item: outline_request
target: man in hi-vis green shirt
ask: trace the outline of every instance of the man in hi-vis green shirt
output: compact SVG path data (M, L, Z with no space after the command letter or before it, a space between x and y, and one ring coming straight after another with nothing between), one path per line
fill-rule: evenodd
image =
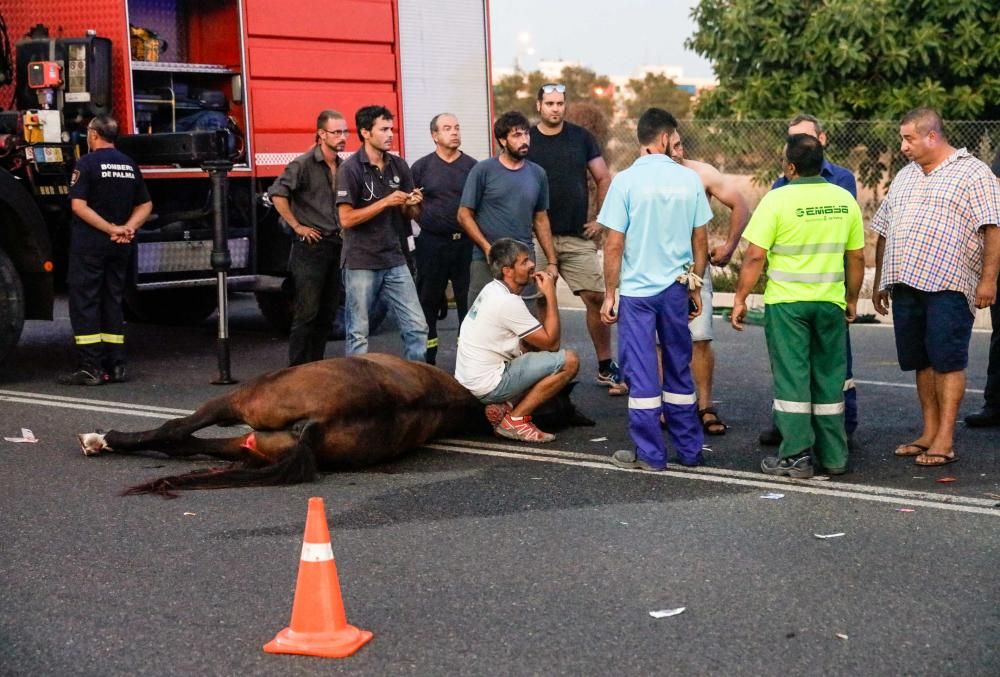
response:
M791 183L764 195L742 237L751 243L744 257L732 314L732 327L742 331L747 299L761 272L766 256L768 263L768 281L765 293L765 333L774 382L774 419L783 437L778 457L765 457L761 465L763 473L803 479L814 475L813 456L824 471L832 475L846 472L848 449L844 426L843 375L846 370L846 323L854 320L863 274L864 231L860 208L849 192L822 179L823 147L816 138L801 133L787 138L785 173Z

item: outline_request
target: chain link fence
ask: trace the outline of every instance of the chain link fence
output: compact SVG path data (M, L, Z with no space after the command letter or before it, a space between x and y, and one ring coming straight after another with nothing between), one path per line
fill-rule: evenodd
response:
M684 144L686 157L707 162L726 174L744 196L752 211L781 172L782 153L787 132L787 120L682 120L679 128ZM893 177L908 162L899 149L899 127L897 121L843 121L823 125L827 136L826 158L853 171L858 182L858 197L867 225L884 198ZM946 121L945 130L951 144L957 148L963 148L990 165L1000 149L1000 121ZM630 166L638 156L639 149L635 134L635 121L627 120L606 127L595 134L605 149L605 157L613 174ZM709 239L714 244L724 240L728 231L729 210L713 199L714 218L709 225ZM723 288L727 286L736 266L727 271L716 270L714 276ZM871 241L866 249L867 266L874 266L874 236L868 232Z

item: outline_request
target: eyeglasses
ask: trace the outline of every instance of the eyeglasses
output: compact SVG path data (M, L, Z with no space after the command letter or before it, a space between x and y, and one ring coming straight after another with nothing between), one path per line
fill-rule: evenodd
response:
M565 93L566 89L566 86L562 84L546 84L541 87L541 89L544 94L559 93Z
M346 129L339 129L331 130L323 129L319 130L335 136L346 136L350 131Z

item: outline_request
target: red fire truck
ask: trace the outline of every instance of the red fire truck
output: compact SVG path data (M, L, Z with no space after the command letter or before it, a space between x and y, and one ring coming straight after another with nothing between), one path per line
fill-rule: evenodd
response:
M231 290L255 292L262 312L278 324L287 320L287 296L282 290L290 242L260 198L288 161L312 146L316 113L329 107L341 111L350 123L357 108L377 102L394 110L399 152L411 161L433 149L426 124L434 114L449 110L462 120L464 148L475 157L487 157L490 149L490 96L487 0L297 0L83 0L79 2L0 0L0 108L0 162L0 360L16 345L25 319L52 319L55 282L66 269L69 226L68 181L76 157L86 151L85 128L92 116L108 111L118 119L124 133L152 136L142 139L190 156L191 162L143 162L143 172L154 201L154 216L137 235L126 305L134 319L172 323L202 320L215 310L216 294L210 260L213 218L211 182L197 161L206 129L235 165L229 174L228 209ZM347 151L360 146L355 133Z

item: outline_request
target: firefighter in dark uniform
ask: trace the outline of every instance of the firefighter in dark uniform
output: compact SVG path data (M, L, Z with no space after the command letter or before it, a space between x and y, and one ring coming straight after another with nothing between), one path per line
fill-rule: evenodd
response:
M332 329L341 289L340 264L342 245L338 215L334 202L337 169L340 163L339 154L345 149L348 131L347 122L339 112L325 109L318 115L315 146L292 161L267 192L278 213L295 235L289 261L289 271L293 279L295 292L292 323L289 340L289 365L293 366L324 359L327 340Z
M72 212L71 241L67 278L70 317L77 351L78 369L57 379L63 385L98 385L126 380L122 299L134 235L152 212L152 202L136 162L113 147L119 132L118 123L109 115L99 115L90 122L87 129L87 143L90 151L76 162L69 191Z

